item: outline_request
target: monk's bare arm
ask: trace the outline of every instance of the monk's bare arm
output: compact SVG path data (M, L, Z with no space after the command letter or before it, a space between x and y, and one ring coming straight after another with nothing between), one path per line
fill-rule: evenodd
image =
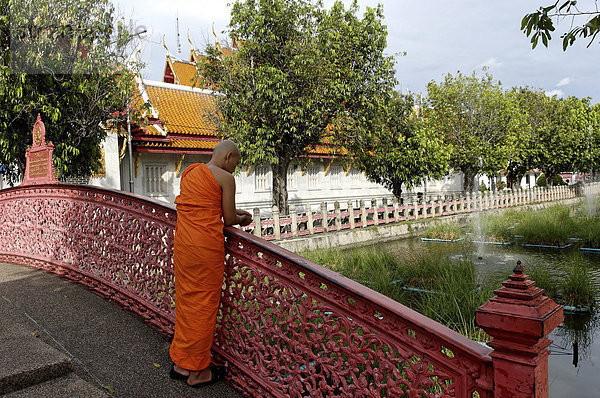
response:
M223 218L226 225L234 225L238 224L243 226L248 225L251 221L251 214L242 210L236 210L235 205L235 180L233 176L227 172L223 172L221 176L219 184L221 185L222 193L222 202Z

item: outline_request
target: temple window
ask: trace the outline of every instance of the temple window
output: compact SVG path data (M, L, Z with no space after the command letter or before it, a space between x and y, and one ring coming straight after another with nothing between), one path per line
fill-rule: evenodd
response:
M308 180L308 189L311 190L318 190L320 189L319 178L319 173L320 169L319 166L316 166L312 165L314 166L310 166L307 168Z
M342 177L342 173L343 171L341 166L335 165L331 166L329 174L330 174L330 188L333 189L341 189L342 187L342 182L341 184Z
M168 184L165 180L167 179L166 172L166 164L149 164L144 166L144 187L146 195L151 196L164 196L168 195L167 188Z
M288 191L291 190L297 190L296 166L291 164L288 168L287 175L287 187Z
M260 191L269 191L270 187L268 175L269 171L268 167L260 166L255 168L254 172L255 176L255 191L259 192Z

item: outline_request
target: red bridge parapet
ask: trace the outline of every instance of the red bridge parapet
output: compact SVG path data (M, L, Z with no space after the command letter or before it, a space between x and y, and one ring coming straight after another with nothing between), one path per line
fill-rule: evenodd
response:
M299 397L363 396L412 397L464 397L523 396L527 395L505 395L514 381L499 374L516 369L503 362L535 363L534 379L525 377L523 382L547 382L547 367L543 366L547 342L544 338L559 319L554 315L536 323L532 314L511 315L511 306L524 306L539 314L547 313L548 301L518 272L497 292L498 296L479 309L478 318L494 338L495 352L368 288L273 244L234 228L226 228L226 269L214 351L216 358L227 363L229 381L248 396ZM74 280L136 312L162 332L172 335L174 319L174 277L172 263L172 247L176 215L175 207L123 192L80 186L58 185L37 185L0 190L0 260L46 269ZM515 341L522 342L515 351ZM530 361L521 359L526 353Z

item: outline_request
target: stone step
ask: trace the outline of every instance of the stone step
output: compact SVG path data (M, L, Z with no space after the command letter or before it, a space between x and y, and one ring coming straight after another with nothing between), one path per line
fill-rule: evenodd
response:
M70 358L66 355L52 347L37 337L40 332L35 325L22 310L5 298L0 299L0 334L2 342L0 346L0 395L18 391L29 387L58 377L62 377L72 372L72 363Z
M71 360L65 355L33 336L22 335L4 338L0 347L0 395L20 390L39 383L69 374L72 370Z
M28 387L28 388L5 395L5 398L28 398L32 397L41 398L71 398L75 397L98 398L105 398L109 396L105 391L81 379L73 373L71 374Z

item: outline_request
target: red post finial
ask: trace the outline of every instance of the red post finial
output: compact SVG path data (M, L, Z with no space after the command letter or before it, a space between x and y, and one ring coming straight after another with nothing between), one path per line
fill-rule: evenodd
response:
M524 269L522 265L520 259L519 261L518 259L517 264L513 270L513 273L518 274L520 274L524 272Z
M503 286L495 291L495 296L476 310L476 322L488 334L494 338L488 344L494 349L492 353L494 372L494 396L516 398L523 397L548 398L548 371L547 358L549 354L548 347L551 341L545 337L564 320L563 309L551 299L543 295L543 290L535 286L535 282L530 280L519 260L508 280L502 282Z

